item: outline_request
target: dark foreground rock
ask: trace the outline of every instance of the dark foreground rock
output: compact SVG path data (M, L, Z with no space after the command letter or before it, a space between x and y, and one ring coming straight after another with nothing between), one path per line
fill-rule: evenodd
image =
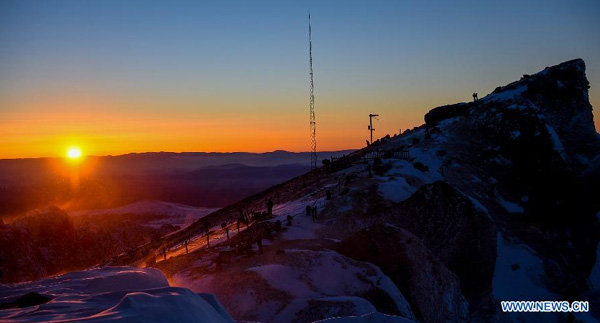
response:
M338 245L337 249L345 255L358 260L370 262L380 267L384 273L390 277L406 297L413 311L419 320L426 322L459 322L466 321L468 317L468 308L467 303L460 290L460 281L436 256L432 254L419 238L407 231L392 225L386 225L380 224L358 232Z

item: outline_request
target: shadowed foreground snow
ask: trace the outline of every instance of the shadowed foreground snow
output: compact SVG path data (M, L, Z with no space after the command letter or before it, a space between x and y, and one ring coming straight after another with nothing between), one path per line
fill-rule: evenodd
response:
M46 304L0 310L0 321L33 322L63 322L67 321L90 322L120 321L125 322L234 322L212 294L196 294L187 288L170 287L165 277L159 270L147 268L119 267L106 267L104 268L70 273L64 275L32 282L10 285L0 285L0 304L10 303L17 298L30 292L34 292L54 298Z
M406 323L415 322L408 319L401 317L382 314L382 313L375 312L361 316L347 317L340 317L323 320L317 323Z

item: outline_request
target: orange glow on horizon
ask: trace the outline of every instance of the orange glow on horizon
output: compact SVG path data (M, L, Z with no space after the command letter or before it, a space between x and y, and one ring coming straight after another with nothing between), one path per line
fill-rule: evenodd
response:
M256 102L242 102L243 98L194 100L167 98L153 101L96 95L78 97L40 97L28 99L1 100L12 109L2 115L3 123L0 129L0 158L62 157L65 148L75 143L86 148L85 155L90 156L119 155L133 153L168 151L173 152L251 152L258 153L279 150L305 152L310 150L309 125L305 102L291 98L282 98L261 102L259 107ZM364 109L366 99L339 98L335 99L323 97L317 107L317 151L328 151L361 148L369 134L366 128L369 112L377 112L382 116L377 125L375 136L379 138L423 123L420 113L410 113L398 107L398 102L372 101L379 108L374 111ZM177 105L176 110L166 108Z

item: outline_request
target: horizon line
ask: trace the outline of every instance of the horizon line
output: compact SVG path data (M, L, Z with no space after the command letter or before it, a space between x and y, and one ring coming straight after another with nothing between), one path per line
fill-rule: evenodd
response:
M172 151L156 151L136 152L132 152L115 155L108 154L106 155L87 155L81 157L86 158L117 157L121 157L131 155L154 154L238 154L242 153L249 154L256 154L256 155L280 152L299 154L305 153L310 154L310 151L293 151L282 149L278 149L271 151L256 152L244 151L209 151L211 152L203 151L182 151L178 152ZM16 160L39 159L62 159L66 157L62 156L41 156L39 157L26 157L4 158L0 158L0 161L5 160ZM346 149L317 151L317 154L322 153L332 152L349 151L355 151L363 148L348 148Z

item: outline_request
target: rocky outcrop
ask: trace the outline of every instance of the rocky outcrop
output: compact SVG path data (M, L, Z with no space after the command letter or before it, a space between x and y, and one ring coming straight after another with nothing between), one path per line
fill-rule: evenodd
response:
M462 291L469 301L481 307L480 303L491 299L491 286L496 256L496 231L491 219L481 210L476 207L470 199L445 182L439 181L432 184L424 185L408 199L399 204L395 209L397 223L420 238L428 249L459 277Z
M575 59L552 67L548 67L541 72L526 78L522 81L527 88L522 95L523 99L528 100L539 107L549 125L553 127L570 155L581 154L598 153L598 146L600 139L595 130L591 105L589 101L588 90L590 86L585 74L586 67L583 59Z
M249 258L240 260L225 270L193 281L190 285L191 289L214 293L228 310L236 319L266 322L311 322L337 316L360 316L375 311L390 315L414 319L409 303L390 279L376 265L351 259L334 251L317 251L293 249L288 249L282 252L269 255L257 263L257 259ZM175 282L180 278L174 277Z
M447 105L438 107L431 110L426 114L425 113L424 119L427 125L435 125L441 121L463 115L472 105L467 103L459 103L457 104Z
M385 225L381 224L362 230L340 243L337 247L338 251L354 259L370 262L380 267L384 273L390 277L406 297L418 319L427 322L459 322L466 321L468 317L467 304L460 290L460 281L436 256L432 254L419 238L407 231L392 225Z
M593 265L600 234L600 228L595 215L600 208L600 166L600 137L595 129L588 93L589 83L585 74L585 64L581 58L547 68L536 74L523 76L520 80L498 88L489 95L475 102L467 103L468 107L463 113L446 116L453 121L436 124L445 137L445 143L439 148L452 153L453 167L448 167L444 177L447 182L477 197L490 211L490 215L499 229L522 240L546 260L544 278L553 293L573 296L587 289L586 277ZM485 180L475 183L469 180L473 175ZM434 127L428 123L426 128Z

